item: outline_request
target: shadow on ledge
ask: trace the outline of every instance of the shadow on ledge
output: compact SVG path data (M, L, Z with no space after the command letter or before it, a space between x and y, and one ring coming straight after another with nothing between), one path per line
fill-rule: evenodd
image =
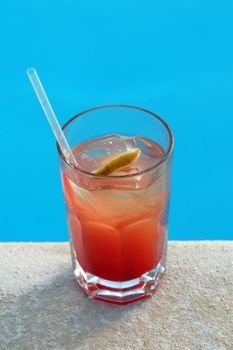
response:
M129 313L131 314L133 310L143 307L148 301L148 298L125 306L117 306L101 302L89 300L73 278L71 268L68 268L59 275L40 286L35 287L26 293L18 297L9 294L1 300L1 308L4 315L4 323L1 324L0 339L4 349L39 349L43 348L70 349L76 349L85 344L98 333L98 336L104 328L105 333L117 320L127 318Z

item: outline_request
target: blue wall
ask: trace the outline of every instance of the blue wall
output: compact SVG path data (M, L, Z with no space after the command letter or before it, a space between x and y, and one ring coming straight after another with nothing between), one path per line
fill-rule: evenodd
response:
M233 25L233 0L172 0L164 1L142 0L100 0L14 1L2 1L0 7L1 53L0 58L0 95L1 129L0 146L1 164L0 241L62 241L67 239L64 205L54 139L25 73L28 66L36 66L47 92L62 123L81 110L97 105L113 103L123 103L141 106L152 110L163 117L171 126L175 135L175 152L173 174L173 185L170 218L170 239L233 239L232 206L233 186L233 102L233 47L232 43Z

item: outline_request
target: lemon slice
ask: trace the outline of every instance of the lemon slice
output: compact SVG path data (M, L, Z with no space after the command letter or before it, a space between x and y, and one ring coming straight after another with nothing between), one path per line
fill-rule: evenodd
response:
M118 169L131 163L137 159L141 152L142 151L138 148L135 148L125 153L123 153L115 157L110 159L107 163L98 169L94 171L95 174L100 175L107 175Z

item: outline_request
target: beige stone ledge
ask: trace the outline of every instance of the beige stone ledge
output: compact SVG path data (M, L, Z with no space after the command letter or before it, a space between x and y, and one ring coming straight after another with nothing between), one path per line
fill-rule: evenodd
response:
M118 306L88 300L73 279L68 243L0 243L0 350L20 350L55 349L60 350L88 349L92 350L103 349L129 350L134 349L185 350L233 350L233 241L197 241L195 242L169 242L167 271L157 292L152 298L125 306Z

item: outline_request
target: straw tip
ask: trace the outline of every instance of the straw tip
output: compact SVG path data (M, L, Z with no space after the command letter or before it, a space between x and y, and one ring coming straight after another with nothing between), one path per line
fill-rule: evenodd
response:
M33 67L29 67L27 70L28 77L29 76L31 76L36 73L36 69Z

